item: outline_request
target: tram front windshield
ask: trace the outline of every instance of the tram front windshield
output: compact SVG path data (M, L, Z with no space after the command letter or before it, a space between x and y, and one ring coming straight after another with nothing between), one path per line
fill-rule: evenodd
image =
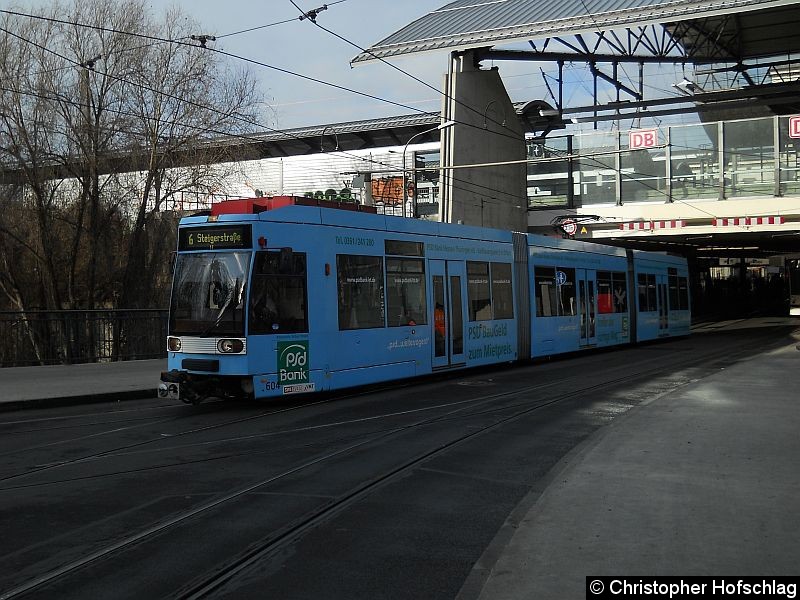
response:
M187 254L179 254L176 263L170 310L170 335L225 336L244 336L244 310L251 252L202 252Z

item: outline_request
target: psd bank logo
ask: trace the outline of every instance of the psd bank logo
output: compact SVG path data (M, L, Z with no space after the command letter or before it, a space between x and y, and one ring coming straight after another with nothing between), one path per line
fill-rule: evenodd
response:
M308 340L299 341L277 342L278 363L277 367L280 386L307 383L309 382L309 359Z

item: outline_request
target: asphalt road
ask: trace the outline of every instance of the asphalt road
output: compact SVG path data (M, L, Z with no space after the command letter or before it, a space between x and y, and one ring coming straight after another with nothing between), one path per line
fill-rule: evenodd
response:
M524 502L530 504L551 483L551 468L606 424L636 406L717 371L721 367L787 342L788 331L772 329L709 333L685 339L443 379L334 398L267 404L206 404L196 407L147 401L0 414L0 560L0 598L178 597L293 598L467 598L480 589L475 562L491 560L491 549L507 517Z

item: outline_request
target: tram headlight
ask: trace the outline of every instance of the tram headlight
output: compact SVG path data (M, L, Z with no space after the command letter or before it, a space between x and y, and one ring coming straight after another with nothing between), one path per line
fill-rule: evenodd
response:
M177 352L181 350L181 342L180 338L174 337L168 337L168 349L173 352Z
M226 354L237 353L241 353L244 347L242 341L238 339L220 339L217 343L217 348L220 353Z

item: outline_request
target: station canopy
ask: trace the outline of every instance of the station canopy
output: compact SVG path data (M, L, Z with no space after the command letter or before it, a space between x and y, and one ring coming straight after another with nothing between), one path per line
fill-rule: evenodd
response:
M662 25L668 32L681 48L681 54L690 60L742 61L749 58L790 53L800 50L800 36L795 35L800 21L800 4L794 0L469 0L456 0L416 20L367 49L352 60L353 64L409 54L441 50L452 51L491 47L498 44L593 34L609 31L645 29L653 25ZM640 38L635 46L653 52L652 43L643 43ZM593 48L581 45L578 50L590 55ZM624 43L620 43L617 54L625 54Z
M351 61L356 64L420 53L474 51L474 60L523 60L558 64L557 76L551 71L545 81L555 111L539 110L540 115L553 112L576 123L633 120L696 112L703 123L767 116L800 115L800 0L455 0L421 17L363 51ZM679 251L682 243L705 247L731 257L739 246L744 254L760 248L767 254L796 250L798 232L794 229L783 234L772 231L691 236L674 233L604 240L628 246L641 242L644 249ZM566 106L570 101L563 96L563 68L584 62L595 83L592 102L581 106ZM645 64L682 65L683 80L669 85L657 69L644 69ZM597 82L615 88L615 96L598 97ZM732 147L746 147L747 139L738 140L733 132L725 132ZM638 80L625 71L623 63L638 64ZM645 92L644 75L658 78ZM709 143L715 145L720 138L712 137ZM668 78L669 68L660 72Z
M558 63L559 76L549 78L559 86L549 93L560 115L570 115L574 123L640 118L642 109L654 117L697 111L704 122L800 113L800 37L796 33L800 25L800 0L455 0L419 18L356 56L351 62L355 64L424 52L473 50L476 61L489 60L497 61L518 60ZM562 71L565 64L586 63L594 81L594 97L589 105L565 107ZM644 76L653 77L654 70L645 72L643 64L690 65L689 77L665 90L661 98L653 97L653 90L664 90L663 81L649 86L646 98ZM597 90L598 79L616 89L616 101L600 101ZM639 63L638 81L617 68L621 63Z

